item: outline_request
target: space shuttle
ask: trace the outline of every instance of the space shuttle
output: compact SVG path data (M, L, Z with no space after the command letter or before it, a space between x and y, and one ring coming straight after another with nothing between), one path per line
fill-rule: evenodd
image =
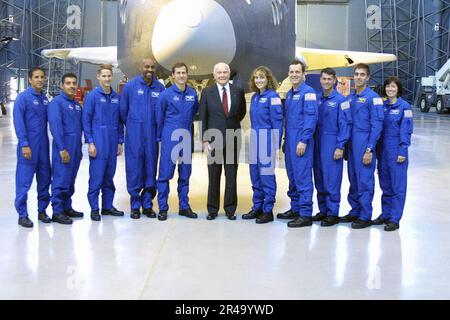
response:
M118 7L118 22L117 47L72 48L43 50L42 55L48 58L71 59L75 61L97 64L107 63L119 68L128 78L139 74L139 66L143 57L152 57L157 64L157 74L159 78L166 79L171 75L171 66L177 62L184 62L188 65L190 78L199 80L211 78L214 65L218 62L224 62L230 64L233 80L245 88L251 73L257 66L264 65L269 67L278 79L285 79L290 62L295 58L303 59L306 63L309 71L322 69L326 67L349 67L361 62L369 64L396 61L396 55L364 52L328 50L296 47L296 20L297 0L120 0Z

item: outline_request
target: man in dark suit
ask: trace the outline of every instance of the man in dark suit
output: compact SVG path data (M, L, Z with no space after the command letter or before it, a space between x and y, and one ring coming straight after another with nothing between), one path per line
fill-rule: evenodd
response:
M202 123L202 129L203 149L208 157L208 167L209 181L207 205L208 213L207 220L214 220L218 214L220 202L220 184L222 169L224 165L226 182L224 201L224 208L226 215L229 220L236 220L235 214L237 206L237 187L236 182L238 166L238 156L240 148L241 136L241 127L240 123L246 114L246 104L244 92L241 88L234 86L229 83L230 77L230 69L228 65L224 63L218 63L214 68L214 78L217 83L203 90L200 105L200 119Z

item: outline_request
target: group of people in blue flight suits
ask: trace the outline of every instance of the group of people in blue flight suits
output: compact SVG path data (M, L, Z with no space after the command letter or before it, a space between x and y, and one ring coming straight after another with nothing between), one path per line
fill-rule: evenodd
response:
M402 84L398 78L392 77L386 80L382 89L382 98L368 87L370 67L360 63L354 67L355 91L347 98L335 90L337 79L335 70L326 67L320 74L321 92L317 93L305 83L306 64L296 59L289 66L289 79L293 87L287 94L284 106L276 91L278 84L269 68L262 66L255 69L250 80L250 89L254 93L250 105L251 134L250 139L249 167L253 193L253 205L250 211L241 217L246 220L255 219L256 223L263 224L274 220L273 210L277 191L275 164L283 150L289 184L290 210L277 214L277 219L288 219L290 228L306 227L318 220L323 227L350 222L353 229L360 229L383 224L386 231L398 230L405 203L407 184L408 154L413 128L413 113L410 105L402 98ZM124 142L127 187L130 197L131 218L139 219L142 214L163 221L167 219L168 209L169 183L178 164L179 215L194 219L198 217L189 204L189 182L192 170L193 134L193 120L200 108L196 91L187 85L188 67L182 62L172 67L173 85L166 89L155 77L155 62L149 58L142 61L141 74L127 83L120 97L111 87L112 66L100 65L97 76L100 85L87 95L82 108L74 99L77 88L77 76L69 73L62 77L61 93L50 102L44 93L45 73L41 68L32 68L29 73L30 87L18 95L14 105L14 126L18 137L15 204L21 226L29 228L33 227L27 208L27 195L36 174L38 198L38 220L44 223L72 224L72 218L82 218L84 214L73 209L71 200L75 190L75 181L82 157L82 133L87 143L90 163L88 196L92 221L100 221L102 215L123 216L124 212L117 210L113 204L115 192L114 179L118 156L122 154ZM348 174L350 185L348 200L352 208L348 215L339 218L344 159L348 159ZM379 217L372 221L372 205L375 185L374 174L377 167L382 193L382 211ZM317 191L317 200L320 213L312 216L314 184ZM51 163L47 123L53 136L52 157ZM45 213L50 201L54 210L51 218ZM159 207L158 215L152 208L156 194Z

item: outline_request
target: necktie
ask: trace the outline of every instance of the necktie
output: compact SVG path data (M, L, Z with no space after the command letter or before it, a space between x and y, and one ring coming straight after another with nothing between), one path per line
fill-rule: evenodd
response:
M228 116L228 100L227 91L225 87L223 87L223 96L222 101L224 113L227 118Z

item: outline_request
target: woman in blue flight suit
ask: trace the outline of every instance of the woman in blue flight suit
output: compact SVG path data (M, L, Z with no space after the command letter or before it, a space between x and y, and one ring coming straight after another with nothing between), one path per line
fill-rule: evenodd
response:
M411 135L413 131L413 114L410 104L401 98L402 94L402 82L396 77L390 77L384 83L382 90L382 95L388 98L384 101L384 110L385 114L382 137L379 144L378 157L379 161L378 168L379 180L382 191L382 214L372 222L376 225L385 224L384 231L393 231L399 229L399 223L402 217L405 203L407 187L408 153L408 148L411 143Z
M251 101L250 111L251 127L249 163L250 163L250 175L252 183L253 193L253 209L248 213L243 215L242 219L256 219L256 224L261 224L272 222L274 218L272 210L274 206L276 194L276 181L274 172L277 152L280 148L283 128L283 111L280 97L276 92L277 82L269 68L261 66L253 71L250 83L250 90L255 92Z

